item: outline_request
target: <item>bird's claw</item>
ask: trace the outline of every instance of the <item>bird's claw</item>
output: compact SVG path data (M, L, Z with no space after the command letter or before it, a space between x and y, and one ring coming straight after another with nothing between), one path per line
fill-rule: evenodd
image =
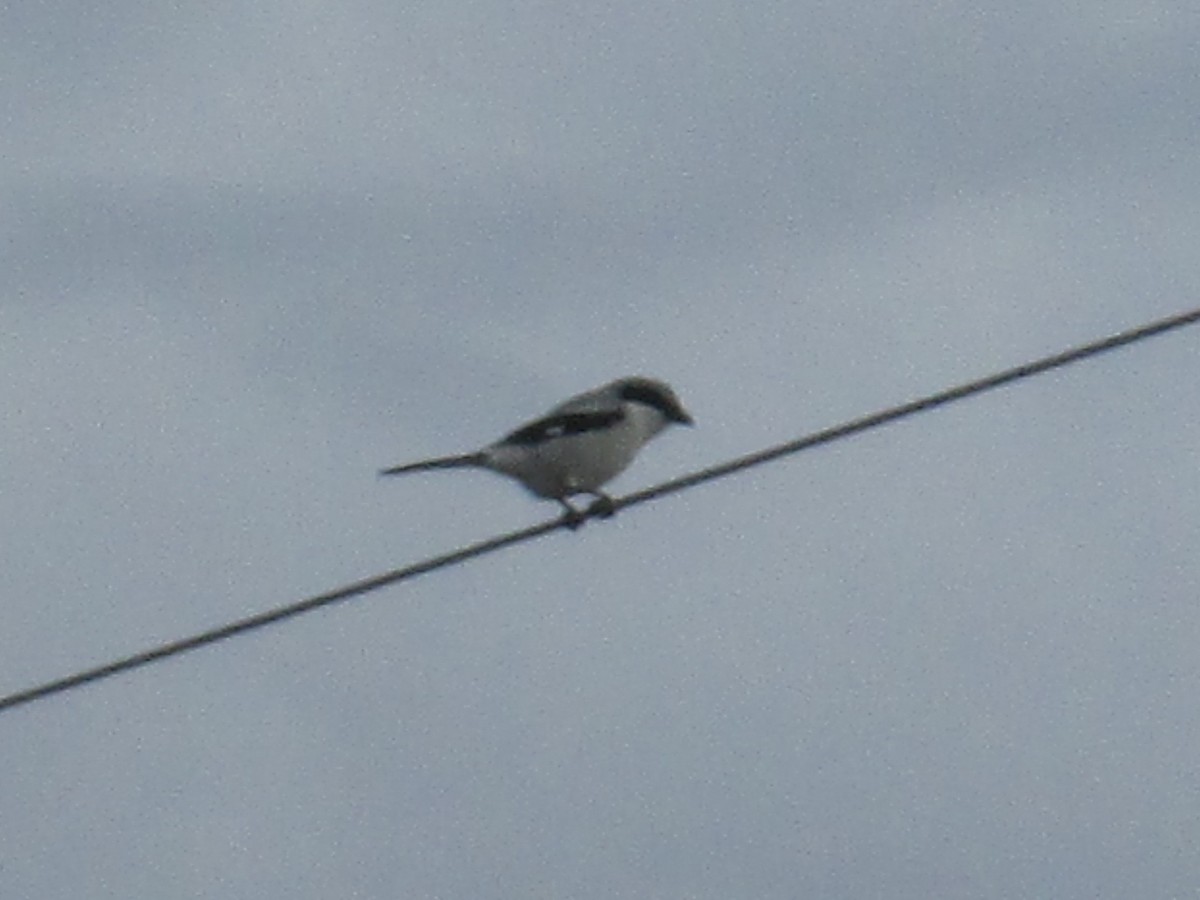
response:
M616 509L613 499L605 494L599 494L593 502L587 507L586 515L602 518L610 518L616 513Z
M560 520L561 524L572 531L577 530L584 522L588 514L573 507L568 504L564 504L566 507Z
M595 500L584 510L580 510L564 500L560 501L565 509L560 521L562 525L571 530L577 530L588 518L610 518L616 513L616 507L613 499L605 494L597 494Z

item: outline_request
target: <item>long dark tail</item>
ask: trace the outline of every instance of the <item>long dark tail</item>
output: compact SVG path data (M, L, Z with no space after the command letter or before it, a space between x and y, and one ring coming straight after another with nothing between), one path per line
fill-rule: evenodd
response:
M484 458L483 453L472 453L452 456L442 457L401 465L379 471L379 476L385 476L396 475L419 471L454 468L473 467L481 465Z

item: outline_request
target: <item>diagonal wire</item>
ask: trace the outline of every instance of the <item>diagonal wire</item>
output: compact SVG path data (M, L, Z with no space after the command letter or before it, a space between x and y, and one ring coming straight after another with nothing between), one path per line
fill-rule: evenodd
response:
M318 608L341 602L400 581L495 551L509 545L533 539L564 526L563 520L554 520L469 545L458 550L378 575L299 601L262 612L192 636L164 643L135 654L18 692L0 697L0 711L24 704L160 660L230 638Z
M822 445L1024 379L1200 321L1200 307L1150 323L890 408L658 484L613 500L613 510L634 506L789 455ZM317 595L235 621L202 633L165 643L115 661L0 697L0 712L282 621L318 608L342 602L389 585L539 537L570 525L560 518L483 541Z
M1200 321L1200 308L1155 321L966 383L840 424L802 437L673 479L614 500L614 510L630 506L686 489L700 483L729 475L741 470L859 433L918 413L923 412L1036 375L1072 364L1081 360L1174 330Z

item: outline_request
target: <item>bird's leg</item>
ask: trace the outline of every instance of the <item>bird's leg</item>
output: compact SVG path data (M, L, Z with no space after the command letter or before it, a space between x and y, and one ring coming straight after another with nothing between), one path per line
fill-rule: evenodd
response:
M592 491L593 496L596 498L589 506L586 512L586 516L594 516L602 518L611 518L616 512L614 501L609 495L600 491Z
M583 523L586 517L585 513L577 509L564 498L557 498L558 502L564 507L564 513L560 520L566 527L572 530L578 529Z

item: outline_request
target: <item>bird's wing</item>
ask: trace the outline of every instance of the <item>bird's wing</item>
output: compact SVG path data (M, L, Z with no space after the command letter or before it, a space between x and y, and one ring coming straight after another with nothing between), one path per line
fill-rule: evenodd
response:
M497 444L527 446L533 446L554 438L584 433L607 427L621 420L624 416L622 409L618 406L614 408L572 412L554 412L540 419L528 423L501 439Z

